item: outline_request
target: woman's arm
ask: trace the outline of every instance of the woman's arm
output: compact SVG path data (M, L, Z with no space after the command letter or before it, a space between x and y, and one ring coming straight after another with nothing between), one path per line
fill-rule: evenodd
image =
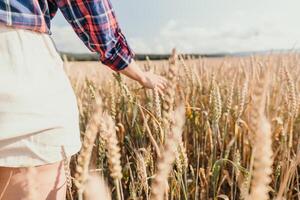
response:
M158 87L163 90L167 82L162 77L145 72L142 71L133 60L134 54L127 42L119 26L112 6L109 0L54 0L56 4L62 12L64 16L71 25L78 36L91 51L98 53L101 62L115 71L117 71L137 81L145 87L150 88Z
M116 71L126 68L131 61L134 55L127 42L126 39L121 31L111 4L109 0L50 0L55 2L56 6L60 9L62 13L75 32L85 45L88 48L93 52L97 52L99 56L100 61L107 66Z

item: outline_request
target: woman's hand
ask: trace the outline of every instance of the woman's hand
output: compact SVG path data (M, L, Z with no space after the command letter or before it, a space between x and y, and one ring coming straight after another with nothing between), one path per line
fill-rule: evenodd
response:
M119 72L127 76L132 79L137 81L142 85L147 88L152 89L156 88L158 89L160 93L167 88L168 83L166 79L164 77L154 74L150 72L145 72L140 69L134 60L126 67L126 68L120 71Z
M156 87L161 90L165 90L167 87L167 81L164 77L154 74L150 72L144 72L144 78L140 81L139 81L141 85L142 85L147 88L152 89L154 89Z

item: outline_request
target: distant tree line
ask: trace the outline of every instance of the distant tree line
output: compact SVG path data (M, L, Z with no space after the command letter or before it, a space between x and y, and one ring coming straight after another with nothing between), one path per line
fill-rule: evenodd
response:
M99 59L99 58L98 54L94 53L74 53L60 52L61 57L65 60L67 59L69 61L98 61ZM136 54L135 56L135 60L146 60L147 58L147 57L151 60L163 60L167 59L172 55L170 54ZM194 58L207 57L223 57L227 55L225 54L180 54L185 58L190 57Z

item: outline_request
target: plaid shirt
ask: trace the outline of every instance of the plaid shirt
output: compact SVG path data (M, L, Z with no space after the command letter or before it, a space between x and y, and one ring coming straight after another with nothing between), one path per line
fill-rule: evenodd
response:
M116 71L123 69L130 63L133 57L133 53L120 29L112 6L109 0L0 0L0 22L10 26L51 34L50 29L50 21L55 15L58 9L60 9L66 19L79 37L91 51L99 53L101 62Z

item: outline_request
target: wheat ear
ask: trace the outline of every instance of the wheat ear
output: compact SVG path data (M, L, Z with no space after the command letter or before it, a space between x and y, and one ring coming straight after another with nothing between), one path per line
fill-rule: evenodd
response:
M260 79L255 86L252 98L252 106L250 112L250 130L254 133L253 155L254 159L253 168L253 177L251 185L251 191L249 195L246 199L249 200L265 200L269 199L268 193L270 190L269 185L271 181L270 176L272 172L272 166L273 162L272 157L272 142L271 129L270 124L266 118L264 112L265 108L266 96L267 93L269 80L267 76L267 73L263 73Z
M79 198L83 198L82 197L84 190L84 186L87 179L88 173L88 169L90 161L92 151L94 144L98 131L100 125L100 121L102 110L102 102L100 98L98 98L100 97L96 98L95 111L90 120L87 126L87 128L84 135L84 139L83 141L82 148L77 158L77 160L78 164L76 165L75 180L74 182L77 188L78 188Z
M180 141L182 132L183 126L185 122L185 111L184 106L181 106L175 110L174 115L174 123L171 130L171 133L167 134L166 137L167 137L164 146L164 151L159 159L159 161L157 165L157 172L152 184L152 187L151 200L163 200L164 196L164 192L166 191L167 186L167 182L168 176L172 168L175 159L179 141Z
M117 196L119 200L122 199L122 194L120 182L122 177L122 170L120 158L121 158L120 149L118 145L118 141L116 133L116 128L113 119L106 113L104 113L102 117L100 129L100 136L104 139L106 148L107 150L107 155L109 164L109 168L111 173L110 175L114 180L117 192Z

